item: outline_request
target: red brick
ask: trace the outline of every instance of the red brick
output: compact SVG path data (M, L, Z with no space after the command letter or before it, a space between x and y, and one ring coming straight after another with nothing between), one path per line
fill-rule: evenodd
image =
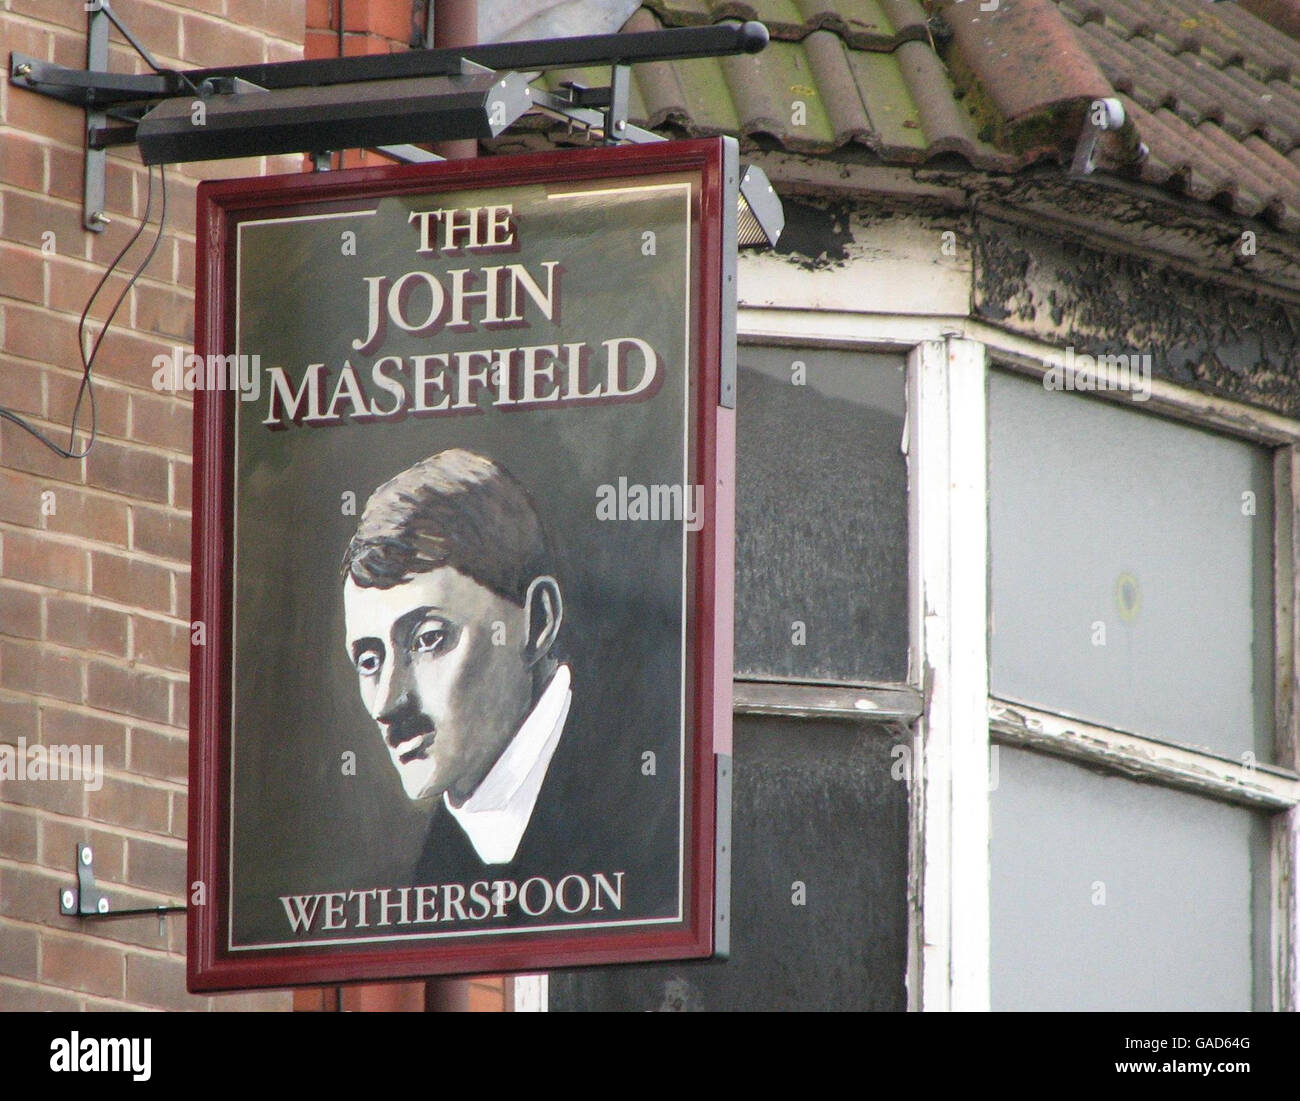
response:
M335 22L336 6L334 0L307 0L305 26L310 29L335 29Z
M135 0L132 6L133 28L143 44L155 56L180 59L181 55L179 36L180 18L176 3L159 3L154 0ZM210 4L219 4L221 0L184 0L184 7L188 9L197 8L208 9ZM213 65L222 63L215 59L197 60L199 65Z
M47 258L40 252L28 245L0 244L0 297L12 298L37 305L44 304L44 279L43 268Z
M76 1011L81 1007L76 997L64 991L49 987L27 986L12 982L0 981L0 1010L7 1012L67 1012Z
M501 988L474 982L469 986L469 1012L502 1012L505 1008L505 1001L504 994Z
M128 436L128 391L105 385L102 381L94 381L95 421L97 435L96 448L103 437L108 436L124 439ZM70 425L82 379L81 373L74 374L50 370L45 376L47 416L55 423L66 426ZM78 416L79 439L83 439L90 426L89 396L82 398L82 406ZM66 429L60 442L66 445Z
M175 599L172 613L175 617L190 620L192 610L191 577L188 571L183 572L178 570L175 574Z
M36 528L41 527L41 494L45 489L37 479L0 468L0 520L27 527ZM5 622L0 616L0 623Z
M0 806L0 856L32 864L37 858L37 819L34 815L10 808Z
M197 181L177 174L173 185L171 176L169 176L169 219L175 219L175 225L197 225Z
M294 1012L318 1012L333 1011L335 1007L336 988L299 988L292 991Z
M129 767L131 771L145 775L182 783L186 782L188 774L189 745L187 739L137 727L130 731Z
M0 639L0 685L12 691L51 696L77 703L82 702L82 675L83 661L79 658L49 651L33 643L20 644Z
M169 693L167 680L154 674L125 669L92 660L88 665L86 699L89 706L116 713L159 722L167 722L169 713Z
M81 204L83 191L82 175L84 156L81 150L51 144L48 148L48 193L53 196ZM132 166L122 162L111 153L106 165L105 184L105 212L115 218L127 218L136 208L135 179L137 175L143 182L144 170L139 164ZM84 242L81 242L76 254L84 256ZM75 66L84 66L84 56ZM144 186L141 181L141 195Z
M77 459L66 459L51 450L18 426L7 421L0 421L0 466L24 471L67 483L81 482L81 461ZM39 427L61 445L66 445L68 438L67 428L55 428L45 425ZM78 446L84 445L84 436L78 436Z
M193 490L192 477L193 469L192 462L174 461L172 465L172 484L171 501L172 507L185 511L191 511L193 502Z
M4 49L25 54L38 59L48 59L52 35L50 30L10 18L6 22L4 29L5 35ZM5 10L9 11L11 7L19 13L33 15L40 20L48 21L51 13L48 4L41 10L31 10L40 7L39 0L12 0ZM84 64L84 45L81 64Z
M42 377L49 372L42 364L0 355L0 404L13 411L40 417L43 413Z
M0 920L0 974L33 981L38 978L39 932L35 927L17 925Z
M46 537L31 536L15 531L5 531L3 543L4 574L9 578L71 591L84 592L87 586L87 553L76 547L53 541Z
M112 778L105 778L101 790L86 793L89 815L92 819L114 825L160 833L168 833L169 817L169 792Z
M50 817L40 821L40 860L45 866L56 869L75 869L79 844L87 843L91 846L94 868L97 882L111 884L122 880L125 868L126 840L116 833L94 828L81 821L69 821Z
M128 506L122 501L65 487L51 487L53 496L42 502L43 526L50 531L74 535L104 544L112 544L125 548L128 534Z
M0 697L0 741L10 744L17 744L18 737L24 737L31 745L39 741L39 708L34 700L23 698Z
M405 43L398 43L381 36L370 33L347 33L345 37L345 56L352 56L375 55L401 51L405 53L406 47Z
M135 558L130 558L108 553L91 552L91 591L95 596L125 604L157 611L166 614L171 612L171 574L165 567Z
M263 31L273 36L293 42L301 42L306 24L306 0L227 0L226 16L240 26Z
M186 563L191 560L191 523L189 515L137 506L133 509L133 547L145 553Z
M7 98L5 123L19 131L41 135L71 146L84 139L84 113L52 98L10 88ZM10 44L8 38L10 20L6 21L5 55L7 60ZM84 57L79 65L84 66Z
M189 690L188 681L172 681L171 725L180 728L187 728L189 720Z
M186 344L193 344L193 294L181 290L138 284L131 293L134 300L134 326L137 330L174 338Z
M137 838L130 838L127 843L127 867L124 881L135 886L180 898L186 896L186 849L185 845L156 843Z
M86 603L49 596L46 601L46 639L73 648L93 651L116 657L127 657L127 633L129 617L123 612Z
M80 781L39 779L15 780L0 780L0 800L10 805L29 807L75 817L83 814L85 804L83 788ZM7 906L7 911L15 916L23 916L13 909L11 899Z
M112 212L110 221L101 232L87 232L84 241L85 248L84 257L102 271L109 267L136 232L145 209L148 190L147 178L141 186L133 208ZM151 246L157 231L156 217L160 209L160 187L156 171L153 175L154 191L152 221L140 236L143 245L132 250L132 254L125 262L132 273ZM156 255L142 274L149 277L166 277L159 259ZM102 308L96 308L95 316L102 320L115 301L115 297L104 302Z
M147 665L183 672L189 669L191 638L188 626L137 616L134 620L134 658Z
M195 15L185 15L182 20L183 45L184 55L188 58L221 58L221 64L232 65L259 63L264 59L263 36L252 31L244 30L227 23Z
M151 391L155 372L154 359L159 355L170 357L173 341L136 334L124 328L124 311L120 311L117 319L101 345L95 359L94 370L97 376L110 379L141 390ZM106 314L111 302L103 307ZM96 324L94 332L98 333L100 325Z
M174 278L179 285L193 291L195 284L196 260L195 245L192 241L177 240L174 268Z
M41 741L45 744L86 744L103 747L103 761L106 768L120 769L126 768L127 744L127 728L125 724L64 709L47 703L41 709Z
M39 639L41 635L40 593L30 590L20 589L0 582L0 634L10 637L33 639Z
M337 37L333 31L323 31L312 28L308 30L305 35L303 55L305 59L333 58L337 56L338 51Z
M165 395L160 398L133 393L131 400L132 436L136 440L189 455L192 450L192 432L193 410L190 403L176 395Z
M72 316L55 314L38 307L6 303L4 307L6 351L15 355L65 369L80 369L81 363L77 340L77 322Z
M84 937L60 937L46 935L43 940L41 951L40 973L43 981L57 986L120 998L124 989L123 972L125 955L122 950Z
M100 440L95 445L86 460L86 480L88 484L139 498L164 503L168 500L168 461L166 457L126 445Z
M86 63L85 28L84 22L80 21L70 12L66 22L71 26L53 29L53 53L50 59L56 63L71 68L84 68ZM41 17L48 19L48 11Z
M5 156L0 162L0 181L39 194L45 191L45 175L48 144L20 132L7 132L4 137Z
M48 304L50 308L79 317L104 275L104 271L87 263L79 253L72 255L66 252L61 252L49 257L41 256L48 269ZM119 270L108 277L99 291L85 330L93 341L102 326L102 320L127 284L131 273ZM80 364L62 363L58 365L70 369L78 369Z
M266 43L267 53L267 62L274 63L292 60L300 60L305 56L301 44L291 44L270 39ZM268 174L280 174L286 172L305 171L301 162L305 159L300 156L296 157L297 163L292 167L279 167L282 159L286 161L291 158L286 156L270 158L270 163L268 167Z
M63 255L78 255L84 231L79 206L52 201L45 196L9 190L4 196L3 217L0 221L0 236L7 240L27 244L40 249L47 239L41 236L48 231L55 233L54 246L56 253ZM42 98L35 96L24 96L12 98ZM68 113L76 115L81 112L73 110Z
M80 930L78 918L60 914L58 906L59 893L76 882L72 861L73 853L64 858L58 871L32 867L19 867L0 865L0 899L4 899L4 913L6 917L61 929L71 932Z
M207 999L186 992L186 967L183 959L169 956L164 957L141 953L132 953L127 958L126 996L131 1001L168 1010L203 1010L207 1008Z
M173 792L171 797L170 834L174 837L186 840L188 829L188 796L182 792Z
M409 47L412 29L411 6L398 0L371 0L368 6L369 16L369 31L392 40L400 49Z

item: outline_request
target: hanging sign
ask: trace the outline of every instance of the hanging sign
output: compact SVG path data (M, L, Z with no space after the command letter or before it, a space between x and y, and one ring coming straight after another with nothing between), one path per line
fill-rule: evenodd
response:
M717 755L730 753L733 413L719 402L734 315L734 147L719 139L202 184L199 191L196 352L156 363L164 385L195 392L194 590L191 731L189 984L197 991L710 956L722 914L715 867Z

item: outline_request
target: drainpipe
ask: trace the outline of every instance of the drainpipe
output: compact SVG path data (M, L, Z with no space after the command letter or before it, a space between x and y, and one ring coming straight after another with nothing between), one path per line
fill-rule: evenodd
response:
M434 48L455 48L478 44L478 0L429 0L434 6ZM462 159L477 157L478 145L476 139L463 139L433 144L434 151L447 159Z

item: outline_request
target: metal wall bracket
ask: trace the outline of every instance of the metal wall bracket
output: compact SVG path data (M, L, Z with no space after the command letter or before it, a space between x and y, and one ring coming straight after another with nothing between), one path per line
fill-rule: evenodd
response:
M88 5L87 70L76 70L15 52L10 54L10 81L14 86L86 108L88 133L85 226L96 231L103 229L104 147L140 141L140 130L164 126L163 115L189 112L192 97L215 98L210 108L220 114L224 100L245 98L253 86L270 93L296 91L305 103L320 106L328 122L331 106L354 103L347 93L328 93L330 86L410 81L488 71L514 82L520 73L608 65L611 69L610 88L580 93L569 87L557 94L530 87L531 102L591 132L599 131L605 144L664 140L627 122L631 64L755 53L767 46L768 34L763 24L755 22L522 42L497 43L452 49L422 49L401 53L282 62L181 71L162 69L113 11L108 0L92 0ZM109 25L116 27L155 71L140 75L107 72ZM216 138L212 149L195 146L194 159L241 155L222 151ZM375 146L427 139L405 135L354 144ZM501 122L492 122L492 137L515 120L503 111ZM158 155L178 156L178 151L163 149ZM125 126L107 127L109 116ZM346 133L349 139L360 136L356 127ZM382 111L374 117L389 120L390 114ZM308 146L293 151L312 152L309 135Z
M185 905L112 910L108 897L96 887L93 865L93 849L88 843L78 843L76 852L77 884L75 888L69 887L59 890L60 914L87 919L119 918L135 916L154 915L158 916L160 935L165 933L164 916L168 913L180 913L186 910Z
M614 64L611 70L611 81L609 91L609 105L605 112L605 144L615 144L624 139L628 126L627 120L630 84L630 67L624 64Z
M110 220L105 212L106 200L106 149L92 147L91 138L93 132L106 126L107 114L105 109L88 105L85 111L83 213L83 227L94 232L103 232ZM109 16L100 5L89 6L87 14L87 71L107 71L109 58L108 40L109 28Z
M714 938L714 958L726 960L730 956L731 917L731 891L732 845L731 829L732 815L732 756L725 754L716 754L715 833Z
M1073 179L1089 176L1095 169L1096 148L1102 132L1118 130L1125 124L1125 112L1120 100L1112 98L1095 100L1089 107L1084 130L1077 143L1069 174Z
M738 261L736 249L729 245L737 239L740 174L738 140L726 136L723 140L723 204L721 213L722 227L722 297L718 404L724 408L735 409L737 381L737 325Z

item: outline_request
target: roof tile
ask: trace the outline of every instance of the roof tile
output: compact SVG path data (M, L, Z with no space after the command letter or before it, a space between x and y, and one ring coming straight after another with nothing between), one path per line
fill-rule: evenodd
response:
M1282 33L1294 38L1300 38L1300 0L1237 0L1241 8Z
M1050 0L1002 0L996 11L982 12L976 0L939 0L941 12L953 31L956 53L1005 121L1011 124L1045 114L1055 114L1058 108L1110 95L1113 91L1094 61L1081 47L1071 25ZM1084 108L1077 111L1081 120Z
M977 169L1012 173L1045 154L1068 162L1092 99L1118 94L1128 113L1125 130L1104 139L1099 170L1122 174L1222 205L1238 217L1263 216L1290 232L1300 232L1300 42L1283 33L1291 14L1300 34L1300 0L1002 0L995 12L980 12L978 0L931 0L953 33L937 54L917 0L647 0L624 29L633 31L735 18L767 17L774 39L761 54L634 66L629 108L634 122L697 134L766 135L789 150L825 154L846 146L867 147L889 162L917 165L953 153ZM546 74L549 86L571 78L593 86L607 82L607 69ZM1273 25L1250 13L1264 11Z
M851 47L862 49L891 49L901 41L927 37L926 13L916 0L645 0L667 26L711 24L724 19L756 19L766 24L773 39L801 40L818 29L827 29L839 34Z
M847 57L847 50L841 38L831 32L820 30L809 35L803 44L810 66L813 86L818 89L859 89ZM872 127L862 95L829 95L822 100L831 125L834 145L838 146L855 138L868 139L872 134Z

